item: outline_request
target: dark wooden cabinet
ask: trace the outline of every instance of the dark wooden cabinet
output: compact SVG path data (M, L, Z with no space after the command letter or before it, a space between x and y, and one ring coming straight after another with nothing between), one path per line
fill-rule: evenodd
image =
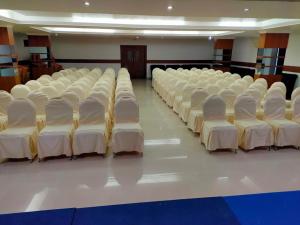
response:
M147 53L147 46L141 45L122 45L120 46L121 50L121 67L123 67L127 68L129 72L132 79L145 79L146 77L146 73Z

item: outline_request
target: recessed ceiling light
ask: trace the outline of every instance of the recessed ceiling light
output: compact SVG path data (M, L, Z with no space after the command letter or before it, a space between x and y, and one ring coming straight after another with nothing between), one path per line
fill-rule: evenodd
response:
M250 9L246 8L245 7L244 12L248 12L249 10Z
M171 5L170 4L167 8L169 11L173 9L173 6Z
M86 1L85 0L84 5L88 7L89 5L90 7L90 2Z
M208 39L211 40L212 40L212 36L209 36Z

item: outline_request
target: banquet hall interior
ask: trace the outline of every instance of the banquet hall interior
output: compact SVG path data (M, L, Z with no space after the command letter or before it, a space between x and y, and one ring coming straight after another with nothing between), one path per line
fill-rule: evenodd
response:
M53 0L49 1L31 0L0 0L0 225L192 225L251 225L270 224L274 225L299 224L300 196L300 1L266 0L151 0Z

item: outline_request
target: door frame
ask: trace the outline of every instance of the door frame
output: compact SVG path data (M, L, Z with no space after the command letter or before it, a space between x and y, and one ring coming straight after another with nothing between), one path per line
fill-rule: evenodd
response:
M147 79L147 45L120 45L120 64L122 65L120 65L122 68L124 58L123 60L122 58L122 48L125 47L143 47L144 49L144 53L145 51L143 62L144 60L144 77L140 79Z

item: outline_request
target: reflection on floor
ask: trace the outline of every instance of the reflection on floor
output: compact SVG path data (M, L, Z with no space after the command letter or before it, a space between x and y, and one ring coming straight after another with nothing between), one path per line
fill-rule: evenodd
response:
M116 158L108 157L104 159L100 157L86 157L71 161L67 159L55 159L40 163L36 161L31 164L27 161L23 162L7 162L0 164L0 213L7 212L30 211L57 208L82 207L172 199L193 198L212 196L236 195L241 194L280 191L295 190L300 188L300 152L293 149L286 149L275 151L258 150L247 153L240 151L236 154L229 152L220 152L209 154L200 144L199 138L187 129L183 122L178 119L177 115L173 113L151 89L151 81L135 81L134 86L140 107L141 123L145 133L145 149L143 158L132 156L121 156Z

